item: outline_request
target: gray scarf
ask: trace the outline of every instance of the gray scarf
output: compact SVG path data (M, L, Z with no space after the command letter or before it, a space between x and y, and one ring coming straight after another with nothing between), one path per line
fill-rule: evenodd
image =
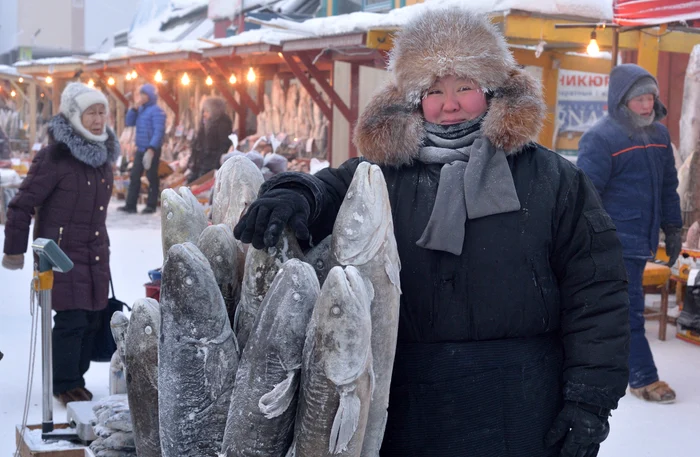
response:
M480 128L482 117L466 123L448 126L425 123L426 141L419 153L418 160L427 164L443 164L441 171L436 198L430 219L417 245L427 249L445 251L457 255L461 254L465 236L466 218L475 219L496 214L518 211L521 207L504 150L496 149L481 133Z

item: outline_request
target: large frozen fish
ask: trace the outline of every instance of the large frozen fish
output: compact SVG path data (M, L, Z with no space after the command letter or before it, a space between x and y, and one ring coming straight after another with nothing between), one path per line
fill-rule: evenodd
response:
M236 305L240 297L240 290L243 271L243 258L240 248L241 244L236 242L231 229L227 224L220 224L207 227L201 234L197 244L199 249L209 262L226 305L229 321L233 322Z
M195 245L187 242L170 247L162 271L161 308L161 333L159 347L159 370L158 375L160 432L163 457L194 457L215 456L220 451L238 359L235 338L228 319L224 302L209 263Z
M110 326L111 332L117 346L116 354L118 355L118 360L117 364L123 368L125 363L125 341L130 319L121 311L117 311L112 314L110 321Z
M334 260L332 250L332 235L330 235L305 253L305 261L313 267L315 271L320 284L323 284L327 275L331 268L338 265L336 261Z
M161 321L159 305L157 301L149 298L143 298L136 301L133 307L125 342L125 348L126 356L125 361L128 372L127 379L128 400L133 426L135 444L137 452L140 457L161 457L158 409L158 345Z
M242 355L236 377L222 450L226 457L250 456L284 457L293 438L303 347L307 327L319 293L319 284L313 269L307 264L297 259L291 259L283 264L275 278L262 304L260 314Z
M371 304L373 366L376 380L363 447L362 455L368 457L378 457L385 430L390 386L398 332L400 293L400 263L395 239L391 209L386 184L380 168L363 161L357 168L336 219L333 232L333 257L342 265L351 265L357 268L364 280L371 283L370 294L374 293Z
M216 179L213 193L212 220L213 224L227 224L233 229L238 222L241 216L257 197L259 189L265 180L258 166L245 156L234 156L227 160L216 173Z
M163 254L165 258L171 246L187 242L196 243L201 233L208 225L206 216L203 207L189 189L181 186L178 193L171 189L166 189L161 193L162 209L161 213L162 223L162 238Z
M255 321L259 313L260 307L278 271L284 262L294 258L303 258L303 254L295 237L289 229L284 229L279 241L275 247L259 250L252 248L248 250L246 258L240 300L237 307L234 322L234 328L240 349L244 349Z
M330 272L322 288L311 318L304 346L302 368L302 382L293 443L288 454L289 457L360 456L366 427L373 381L372 367L370 301L364 280L353 266L344 269L336 266Z

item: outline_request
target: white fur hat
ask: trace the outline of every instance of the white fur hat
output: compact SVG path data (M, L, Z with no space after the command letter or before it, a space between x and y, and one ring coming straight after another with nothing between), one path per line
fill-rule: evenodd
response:
M100 91L78 82L72 82L67 85L63 91L61 96L60 111L70 122L74 129L82 136L91 141L98 142L103 142L107 140L106 125L102 134L98 135L93 134L83 126L81 119L83 112L89 107L95 104L103 104L107 110L109 106L108 100L105 95Z

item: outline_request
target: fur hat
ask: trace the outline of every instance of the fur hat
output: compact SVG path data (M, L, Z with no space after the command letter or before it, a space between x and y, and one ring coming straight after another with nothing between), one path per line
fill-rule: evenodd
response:
M83 126L81 116L86 109L95 104L103 104L106 110L110 107L105 95L100 91L78 82L72 82L67 85L61 94L60 111L70 122L74 129L82 136L88 140L95 142L102 142L107 141L106 124L102 134L96 136Z
M540 82L518 66L508 48L506 40L486 16L457 8L446 8L426 12L406 25L396 36L388 67L392 77L389 83L376 94L360 117L356 126L353 140L364 156L373 162L392 165L410 163L418 154L424 135L421 101L425 93L438 78L450 75L473 80L491 96L489 108L482 125L482 132L494 145L509 154L516 153L537 139L546 112Z
M645 76L636 81L630 88L625 95L623 101L626 105L631 99L641 95L650 94L654 95L656 98L659 94L659 89L656 81L653 77L649 76Z

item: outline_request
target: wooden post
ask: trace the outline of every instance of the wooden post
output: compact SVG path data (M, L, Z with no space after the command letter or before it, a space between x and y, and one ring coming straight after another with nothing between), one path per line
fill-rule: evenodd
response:
M353 132L356 121L357 122L359 110L359 87L360 83L359 72L359 63L351 63L350 106L350 115L348 119L349 129L349 142L348 149L350 158L357 157L357 150L353 140Z
M556 142L554 137L556 128L556 117L557 95L559 72L559 63L550 53L546 52L541 56L544 64L542 75L542 79L545 102L547 110L546 117L538 142L544 146L553 150L556 148Z
M637 64L645 69L655 77L658 73L659 39L655 36L649 35L651 34L642 30L638 32L639 36L639 40L637 58Z
M59 114L60 105L60 101L62 89L62 82L55 77L51 86L52 108L52 116Z
M36 143L37 137L37 87L36 82L30 81L28 86L29 88L29 118L29 131L30 149L32 152L32 157L34 154L32 147Z
M129 104L127 99L126 105L122 106L117 106L116 112L115 127L117 135L120 136L124 130L125 126L125 114ZM116 86L120 93L124 93L125 86L123 77L116 78Z

